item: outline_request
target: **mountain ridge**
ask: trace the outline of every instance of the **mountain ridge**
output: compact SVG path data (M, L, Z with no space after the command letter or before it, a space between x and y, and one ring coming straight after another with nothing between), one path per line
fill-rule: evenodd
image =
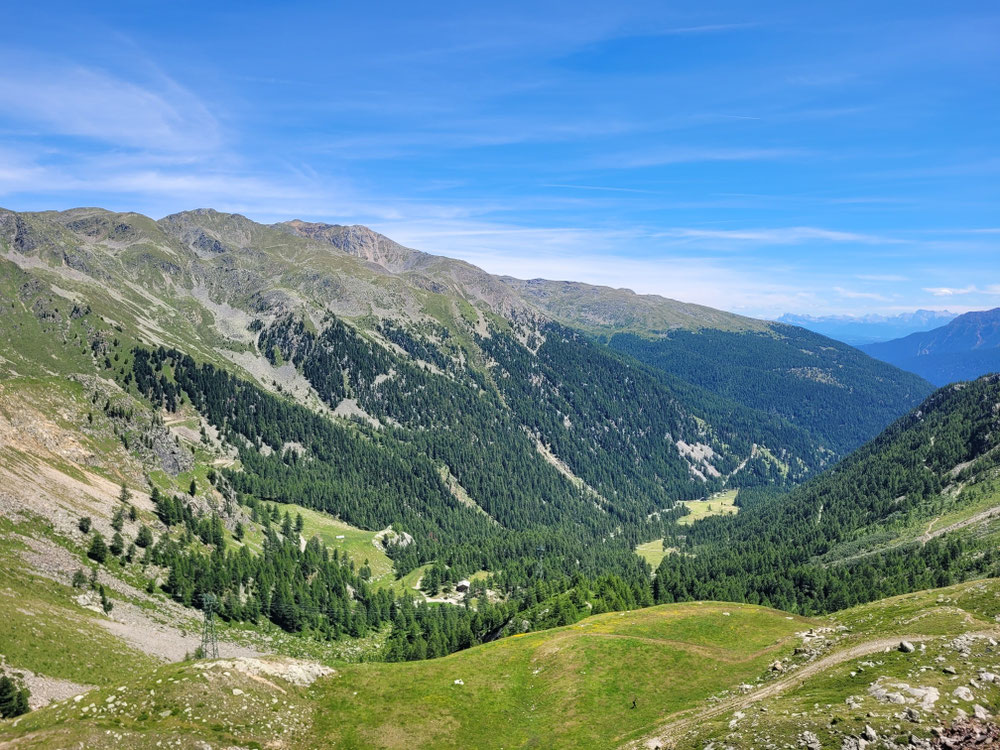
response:
M559 692L550 714L603 710L601 726L572 719L553 744L605 747L646 736L676 711L695 709L751 680L766 692L776 658L789 670L822 652L797 631L835 626L800 617L885 595L996 572L996 455L993 379L930 393L930 384L830 339L789 325L747 320L710 309L566 282L501 280L458 260L410 254L362 228L309 228L318 237L205 209L153 220L137 214L78 209L40 214L0 213L0 585L14 595L0 598L0 651L49 701L98 686L91 702L57 704L11 728L15 741L45 745L54 730L92 745L201 738L208 724L187 721L187 703L219 706L211 736L234 744L272 741L272 697L331 718L281 724L288 744L335 736L349 745L390 744L385 709L399 707L399 724L412 718L394 696L423 674L448 727L415 725L412 734L427 746L482 742L483 734L465 719L485 685L500 685L506 707L537 705L536 679ZM282 690L184 658L198 647L201 611L212 601L226 658L236 654ZM308 694L277 676L317 669L265 659L267 654L310 658L337 670ZM736 515L691 521L685 501L724 491L739 505ZM684 696L659 673L677 668L691 689ZM706 658L718 659L711 682L690 681ZM656 572L634 550L661 543ZM645 669L651 685L637 697L629 673ZM588 678L600 664L615 673L618 681ZM722 597L745 604L668 603ZM346 704L365 694L361 721ZM841 614L861 630L872 616ZM878 644L902 630L880 624ZM576 703L576 684L588 685L585 704ZM931 521L945 533L922 541ZM353 661L423 662L350 666ZM787 606L788 615L753 604ZM624 734L617 710L632 718Z
M317 547L291 548L291 520L271 538L282 505L337 518L361 535L382 535L383 574L394 569L393 596L408 595L414 580L432 596L462 577L484 575L490 592L479 610L464 610L461 629L431 609L407 627L395 623L384 653L393 660L441 655L481 640L575 620L587 612L649 604L649 565L633 553L634 546L667 535L688 501L726 489L794 485L825 469L924 396L930 385L816 334L653 297L569 283L500 279L464 262L413 252L359 227L266 225L207 209L168 215L157 222L138 214L80 209L36 214L0 213L0 283L10 304L0 309L0 376L11 394L49 388L52 412L71 414L77 431L96 423L131 459L94 455L112 486L118 480L150 496L147 519L164 538L152 560L170 573L152 588L188 608L216 595L236 623L262 619L292 633L313 628L329 637L362 636L390 622L387 589L367 590L357 579L367 560L327 565ZM232 589L233 558L188 555L180 541L192 538L215 550L245 550L237 530L250 531L271 566L280 554L288 588ZM13 444L6 447L12 463L39 462L40 476L24 473L12 484L17 504L54 493L72 508L75 478L56 453L24 457ZM595 333L594 321L606 329L639 330L657 347L685 359L694 353L717 381L704 381L662 359L644 363ZM804 408L787 410L753 396L752 382L796 387ZM300 571L311 565L350 587L311 590ZM737 343L748 357L769 351L736 377L731 355ZM72 517L61 516L58 532L79 539ZM575 328L559 322L545 310L589 321ZM93 528L112 538L105 519L94 515ZM111 565L136 567L117 551Z
M950 322L958 315L947 311L922 310L894 315L871 314L859 316L841 315L817 316L786 313L776 318L777 322L800 326L855 346L886 341Z
M901 338L860 347L866 353L902 368L916 373L938 385L961 380L968 380L1000 369L1000 307L988 310L968 312L957 317L945 325L929 331L916 333Z

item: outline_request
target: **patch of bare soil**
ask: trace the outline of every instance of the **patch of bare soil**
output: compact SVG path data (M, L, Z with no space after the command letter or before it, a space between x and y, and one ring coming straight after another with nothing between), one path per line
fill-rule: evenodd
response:
M307 687L318 679L336 673L333 668L315 662L286 658L265 659L242 657L242 658L207 661L196 664L194 668L201 672L220 671L235 671L267 684L281 692L286 692L267 679L278 678L298 687Z
M0 655L0 666L5 667L7 671L20 677L24 684L30 690L29 707L33 710L43 707L52 702L63 700L88 691L94 686L46 676L38 674L26 669L5 665L4 656Z
M110 614L104 616L95 592L85 588L75 599L78 605L102 614L98 622L106 629L143 653L168 661L180 661L197 649L201 642L201 623L195 612L172 600L155 597L99 568L97 581L109 590L114 605ZM73 572L81 568L80 560L66 549L48 540L22 536L21 540L29 547L22 551L22 558L36 573L61 583L69 585ZM230 656L258 656L260 651L227 641L220 641L220 652Z

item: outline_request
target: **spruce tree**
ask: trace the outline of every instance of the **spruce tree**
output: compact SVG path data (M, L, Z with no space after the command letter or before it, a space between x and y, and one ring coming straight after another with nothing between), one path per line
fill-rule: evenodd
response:
M12 678L4 674L0 678L0 718L9 719L27 713L29 709L28 700L30 693L27 688L19 688Z
M145 548L153 544L153 536L151 530L144 524L140 527L134 543L139 547Z
M87 553L88 557L101 565L107 560L108 554L108 548L100 532L95 532L92 539L90 546Z
M116 531L112 538L109 548L110 553L116 557L121 555L124 549L124 539L120 532Z

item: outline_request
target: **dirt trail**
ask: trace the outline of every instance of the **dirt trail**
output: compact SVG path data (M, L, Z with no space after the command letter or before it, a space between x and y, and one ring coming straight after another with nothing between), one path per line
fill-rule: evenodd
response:
M669 721L645 737L622 745L627 750L651 750L655 748L673 748L678 738L706 721L728 713L740 710L760 701L777 696L800 684L809 678L839 664L856 658L883 651L887 648L896 648L901 641L920 642L952 636L900 635L871 640L856 644L805 665L790 674L745 695L737 696ZM997 636L1000 632L995 629L969 632L968 635Z
M936 519L929 524L926 532L919 537L920 543L925 544L935 538L944 534L964 528L968 526L1000 516L1000 505L980 512L963 520L951 524L931 532L931 526L939 519Z
M925 532L915 538L907 538L898 540L886 546L876 547L866 551L837 560L832 564L841 565L863 558L883 553L896 548L917 543L924 545L933 539L942 535L995 518L1000 516L1000 505L975 514L967 518L932 531L933 527L941 518L935 518L930 521Z

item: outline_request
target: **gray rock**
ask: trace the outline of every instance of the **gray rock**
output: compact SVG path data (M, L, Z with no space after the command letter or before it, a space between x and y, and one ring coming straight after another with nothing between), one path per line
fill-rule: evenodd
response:
M971 690L965 686L960 686L954 690L953 695L960 700L966 701L970 702L974 700L974 696Z
M822 750L822 745L815 733L808 731L804 731L799 736L799 744L807 750Z
M869 742L874 742L878 740L878 736L876 732L870 725L866 725L861 735L863 739Z
M915 651L915 646L911 642L903 640L905 641L901 641L898 647L898 650L904 653L911 653Z

